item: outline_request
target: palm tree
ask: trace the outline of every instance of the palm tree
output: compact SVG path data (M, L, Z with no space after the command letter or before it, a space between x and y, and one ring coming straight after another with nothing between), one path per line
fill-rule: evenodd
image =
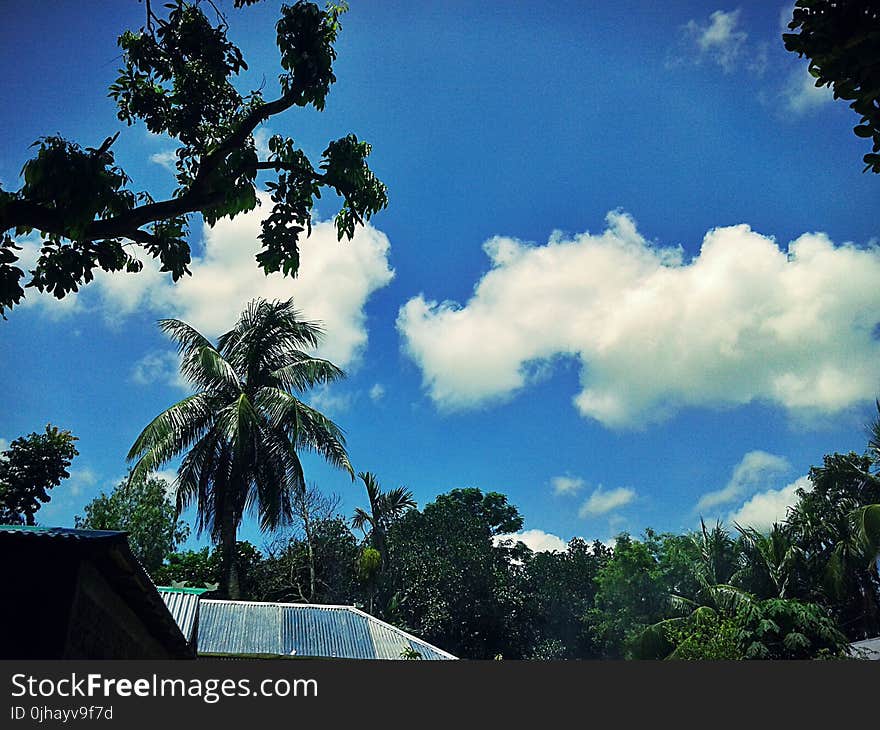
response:
M369 472L362 472L357 475L365 485L370 505L370 512L356 507L352 520L352 528L362 530L369 543L361 552L358 562L359 579L367 585L369 593L369 611L373 614L377 597L382 607L382 616L393 610L394 596L389 602L386 595L376 595L381 593L380 578L388 568L389 559L387 543L387 532L394 520L401 516L407 509L415 507L416 503L411 492L402 486L383 493L376 476Z
M387 551L387 531L393 520L400 516L408 509L416 506L412 492L403 487L399 487L383 493L375 475L369 472L362 472L357 475L363 482L366 488L370 504L370 512L357 508L352 519L353 528L369 533L372 545L380 554L382 567L387 565L388 556Z
M735 528L740 532L744 551L742 557L743 568L736 576L742 582L748 583L753 593L758 594L763 598L790 598L800 572L806 561L804 550L796 543L792 530L786 526L774 523L767 534L762 533L753 527L734 524Z
M701 517L701 531L690 535L697 557L691 568L696 586L694 593L689 596L673 593L667 595L669 611L675 615L648 626L637 637L633 648L638 658L658 659L668 657L675 648L669 638L669 631L697 622L732 616L741 608L752 603L755 598L751 593L730 583L736 559L736 545L719 521L710 531Z
M233 599L240 598L236 549L236 533L246 510L257 513L262 531L291 523L296 495L307 488L298 452L311 451L354 477L341 428L297 397L316 385L329 383L345 377L343 372L330 362L306 353L318 345L323 333L318 325L301 319L291 300L270 302L256 298L246 306L234 328L221 336L216 345L184 321L173 319L160 320L160 328L178 343L182 373L199 391L164 410L142 431L128 454L129 461L137 460L130 477L136 479L184 453L176 481L176 500L178 512L195 503L198 512L197 531L208 530L221 549L221 593Z

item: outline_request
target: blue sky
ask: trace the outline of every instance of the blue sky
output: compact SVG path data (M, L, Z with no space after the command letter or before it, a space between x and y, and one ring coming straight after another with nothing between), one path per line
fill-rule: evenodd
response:
M811 86L805 63L781 46L783 4L352 2L338 45L337 78L324 113L295 111L272 119L258 141L274 133L292 136L316 160L328 141L352 132L373 144L372 167L389 188L390 206L349 244L337 244L327 222L303 246L303 269L297 281L261 277L252 261L260 212L207 230L193 224L194 277L175 287L151 267L138 276L102 277L62 303L33 294L2 323L0 437L8 441L52 421L80 437L72 475L38 516L47 524L70 524L86 502L125 473L124 454L147 421L185 393L175 378L173 349L154 324L161 317L183 317L213 336L232 325L243 302L254 296L294 297L308 318L324 321L328 334L322 353L346 368L349 379L312 399L345 428L354 466L377 474L385 487L407 485L421 504L456 486L502 491L521 509L533 546L557 545L552 536L608 539L619 531L691 529L702 515L764 523L781 515L810 467L831 451L862 450L880 384L876 177L861 172L866 145L851 133L857 119L844 103ZM120 62L115 36L142 23L143 6L134 2L54 3L51 10L12 0L0 9L0 60L11 72L0 89L0 181L11 190L37 136L58 133L92 147L122 127L115 153L137 188L167 195L174 183L166 165L173 141L120 125L106 91ZM272 87L278 71L273 29L276 2L229 13L233 36L250 64L240 88ZM307 458L307 476L327 492L339 493L346 515L365 501L360 484ZM259 545L264 540L250 520L242 534ZM333 201L321 200L317 212L327 221Z

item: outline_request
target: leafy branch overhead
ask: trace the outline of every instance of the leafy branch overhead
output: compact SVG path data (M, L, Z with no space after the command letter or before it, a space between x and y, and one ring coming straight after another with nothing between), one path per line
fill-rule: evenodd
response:
M872 142L872 152L864 155L865 169L880 174L880 5L874 0L797 0L788 29L800 32L782 34L786 49L809 59L809 71L816 79L816 86L830 86L833 90L834 97L850 101L850 106L860 117L859 124L853 128L855 134Z
M252 135L259 125L293 107L323 108L334 77L335 44L346 5L329 5L323 10L308 1L282 6L276 29L281 69L278 97L267 101L259 89L242 95L232 82L247 66L240 50L227 37L227 19L210 3L178 1L164 5L168 17L157 17L148 0L145 27L119 36L124 64L109 92L118 105L118 119L130 125L142 120L151 133L170 136L181 144L176 152L176 190L170 199L156 201L147 191L132 192L128 175L116 165L112 148L118 132L93 149L54 135L35 141L36 155L24 165L19 191L0 191L0 315L21 301L27 285L61 298L93 279L94 270L139 272L144 264L136 254L152 256L175 281L189 272L190 248L186 240L191 216L200 213L208 225L257 207L257 178L262 172L275 174L264 186L271 196L272 209L262 222L262 250L255 258L265 273L297 274L299 266L299 235L310 230L313 205L327 187L344 201L335 221L340 239L387 205L386 189L366 164L372 147L351 134L328 144L316 169L291 138L271 137L268 158L261 161ZM25 284L14 237L37 231L43 241L39 257ZM236 9L259 0L235 0Z

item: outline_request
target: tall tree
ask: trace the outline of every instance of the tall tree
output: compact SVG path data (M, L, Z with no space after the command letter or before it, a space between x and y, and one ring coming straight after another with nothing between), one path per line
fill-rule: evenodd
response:
M422 511L410 510L394 523L388 533L391 578L398 600L392 621L460 656L477 659L490 659L499 654L512 658L520 658L524 650L521 627L531 612L517 575L518 567L512 559L519 551L495 540L498 536L518 531L523 524L519 511L500 494L468 487L440 495Z
M383 566L387 564L388 556L386 535L391 523L409 509L416 507L412 492L404 487L399 487L384 493L375 475L369 472L362 472L357 475L365 485L370 505L370 512L357 508L352 519L352 526L365 532L373 548L378 551Z
M258 298L249 304L233 329L223 334L215 345L185 322L175 319L161 320L160 327L178 343L182 373L199 391L166 409L143 430L129 452L128 460L136 460L132 479L154 470L180 454L184 455L177 474L177 507L179 511L194 503L198 510L198 531L207 530L222 549L221 592L234 599L240 595L236 558L236 535L243 516L248 509L258 514L261 529L268 531L292 523L295 495L307 487L298 451L315 451L332 465L345 470L353 477L342 431L334 422L296 397L316 385L329 383L344 377L342 370L306 351L317 346L323 331L316 324L302 320L291 300L270 302Z
M583 617L593 606L597 590L595 579L612 555L612 550L597 540L590 544L579 538L572 538L565 551L539 552L529 553L524 561L525 590L529 598L533 636L529 658L559 659L584 659L597 658L595 648L588 633L584 630Z
M805 598L821 603L830 609L846 634L853 640L874 636L880 631L880 577L877 572L876 555L865 541L863 531L857 518L863 507L880 503L880 479L871 473L872 461L869 455L831 453L823 458L823 466L810 469L811 490L798 490L798 502L789 514L788 522L803 553L808 587Z
M880 74L880 4L875 0L797 0L788 28L800 32L783 34L785 48L809 59L809 71L816 79L816 86L830 86L833 90L834 97L850 101L850 106L861 118L854 130L856 135L873 141L873 151L864 156L865 168L880 174Z
M22 300L24 272L19 267L13 236L38 231L44 244L28 285L61 298L92 280L94 270L138 272L143 264L132 251L157 259L175 281L189 272L190 249L186 239L192 214L200 214L208 224L255 208L257 177L262 172L274 172L275 180L265 184L274 206L262 223L262 249L255 261L265 271L295 275L299 266L298 236L310 228L313 203L327 187L344 201L335 220L339 236L352 238L356 226L387 205L386 189L366 165L371 146L351 134L328 144L316 169L292 139L274 135L269 141L267 159L260 159L252 136L259 125L293 107L324 107L334 76L335 47L345 4L329 4L325 10L308 1L282 5L276 31L281 70L276 98L266 101L261 90L243 94L233 85L237 75L248 68L239 48L229 40L227 19L210 0L175 0L163 6L161 18L147 0L145 23L138 31L126 31L117 39L122 52L122 67L109 92L117 103L119 120L129 125L142 120L151 133L165 135L178 142L176 169L177 189L172 197L157 202L148 192L129 189L130 177L115 162L111 149L119 130L91 149L54 135L36 141L37 155L23 166L23 184L17 191L0 191L0 315ZM234 0L236 9L260 0Z
M35 515L42 505L50 501L49 490L59 485L63 479L69 478L68 467L78 452L73 443L78 439L69 432L47 424L43 434L34 432L14 440L7 449L0 454L0 524L35 525Z
M167 481L154 475L148 475L143 478L121 481L108 495L103 492L84 507L84 516L77 516L75 520L76 528L104 530L123 530L128 532L128 541L132 551L151 575L163 564L165 560L189 534L189 527L178 519L175 507L168 496L169 485Z

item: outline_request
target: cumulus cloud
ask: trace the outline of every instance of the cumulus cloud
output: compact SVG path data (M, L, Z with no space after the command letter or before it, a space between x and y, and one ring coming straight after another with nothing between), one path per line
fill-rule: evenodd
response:
M710 60L716 63L727 73L734 71L742 55L743 48L747 40L747 33L739 28L741 10L737 9L729 12L718 10L711 13L707 22L700 22L692 19L684 27L684 34L696 51L698 60Z
M383 399L386 391L384 386L379 383L375 383L370 389L368 393L369 397L373 402L377 402Z
M799 65L797 69L791 74L783 91L788 109L797 114L804 114L833 101L833 93L831 89L825 86L817 87L815 83L816 79L810 74L806 65Z
M704 494L697 503L696 511L705 511L734 501L746 494L761 486L766 486L767 482L790 470L791 466L785 458L759 450L755 450L745 454L741 460L734 469L730 479L723 488Z
M438 407L447 411L472 408L509 398L533 381L537 372L560 356L579 360L582 389L573 400L581 414L614 428L636 428L688 406L731 406L762 400L802 414L832 414L872 398L880 381L880 342L871 334L880 317L876 283L880 278L880 249L835 244L823 233L806 233L784 248L743 224L708 231L698 255L686 262L682 249L653 245L640 233L628 213L609 212L605 232L567 237L556 231L546 245L534 246L510 237L493 237L483 245L492 265L466 304L413 297L399 311L397 323L406 353L421 367L425 389Z
M494 541L497 544L505 540L510 540L523 542L528 548L534 552L550 552L554 551L563 552L567 551L567 542L555 534L545 532L538 529L532 529L521 532L499 535L495 536Z
M137 274L95 272L95 280L83 290L82 296L97 304L110 322L117 322L126 316L146 308L161 314L185 320L207 335L214 337L230 328L248 301L256 297L283 299L294 297L297 307L306 319L320 322L328 335L318 353L344 368L355 364L367 343L365 303L373 292L387 285L395 275L388 262L390 243L384 233L369 225L358 228L352 241L338 241L333 221L322 221L313 225L312 235L300 241L301 265L297 278L284 277L280 272L266 277L253 259L259 250L260 221L267 214L271 203L265 194L259 194L262 205L253 211L202 229L204 253L194 257L190 267L193 275L173 283L154 259L143 255L144 270ZM29 292L26 302L45 306L48 311L58 311L55 299ZM61 300L62 306L75 307L79 301L74 297Z
M599 486L582 505L579 511L579 516L583 518L602 515L624 506L632 502L636 495L634 490L627 488L618 488L610 490L606 490Z
M583 488L584 484L584 480L578 477L564 476L555 476L550 480L553 491L555 495L569 495L574 494Z
M764 531L770 528L773 523L782 521L786 518L788 509L796 504L798 500L796 492L799 488L808 491L812 489L812 484L807 476L803 476L779 490L769 490L755 494L738 509L730 513L727 519L729 523L735 522L744 526L750 526L760 531Z

